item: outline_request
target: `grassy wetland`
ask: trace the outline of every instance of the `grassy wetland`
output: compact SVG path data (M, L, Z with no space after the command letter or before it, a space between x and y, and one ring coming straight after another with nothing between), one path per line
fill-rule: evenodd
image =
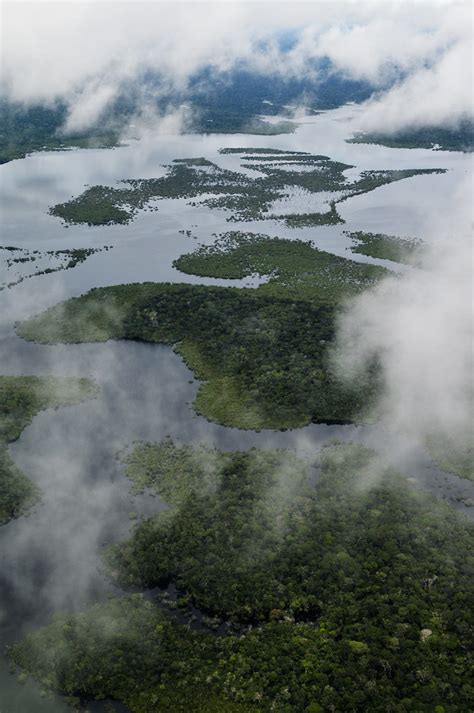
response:
M239 149L243 166L259 172L261 176L251 177L241 172L225 169L203 157L175 160L166 166L167 172L164 177L147 179L122 179L116 187L97 185L88 188L80 195L66 202L52 206L49 211L51 215L61 218L65 224L84 224L98 226L128 223L151 202L166 198L171 199L184 198L193 205L198 204L214 209L225 209L229 213L227 220L231 222L270 219L281 221L291 227L337 224L343 222L336 210L336 201L371 191L383 185L419 175L444 172L444 169L364 170L356 180L349 182L343 171L354 167L323 156L294 151L286 152L264 149L248 151ZM273 202L289 197L295 189L306 191L309 196L323 192L339 194L329 206L327 211L299 214L281 215L272 211ZM238 152L234 150L221 149L223 155ZM159 210L155 205L151 210Z
M109 250L113 246L105 246L101 248L78 248L41 251L37 249L30 249L13 246L0 246L0 251L8 254L4 263L5 277L0 283L0 290L13 287L27 279L42 275L46 275L63 270L72 269L83 263L94 254Z

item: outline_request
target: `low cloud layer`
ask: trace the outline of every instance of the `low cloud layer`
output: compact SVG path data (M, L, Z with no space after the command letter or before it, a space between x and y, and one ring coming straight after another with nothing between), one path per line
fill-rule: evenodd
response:
M388 278L372 291L363 294L352 302L340 323L338 365L350 379L356 379L375 356L381 361L384 384L384 393L379 407L382 420L388 428L402 436L397 442L408 446L423 443L427 436L437 434L466 441L472 431L473 399L472 377L473 373L472 258L471 234L473 217L470 200L471 180L465 180L446 200L446 204L426 223L424 236L428 244L428 251L422 269L414 268L401 277Z
M2 11L2 88L9 98L24 102L50 102L57 98L65 99L71 109L66 127L70 131L84 128L98 120L102 112L126 83L140 84L146 72L156 72L167 85L182 90L193 73L206 66L226 71L242 60L259 71L300 77L311 69L311 59L328 56L336 70L351 78L369 80L379 92L361 116L360 128L394 131L412 124L453 123L472 113L471 84L471 40L472 10L470 2L350 2L203 2L130 2L120 3L98 0L94 2L5 2ZM290 51L281 51L281 41L290 31L296 39ZM382 88L395 80L397 84L387 91Z

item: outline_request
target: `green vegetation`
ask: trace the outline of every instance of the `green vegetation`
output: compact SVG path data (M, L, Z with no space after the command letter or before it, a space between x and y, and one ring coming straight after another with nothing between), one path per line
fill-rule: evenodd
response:
M39 494L38 490L30 480L17 468L9 455L4 443L0 441L0 483L1 487L0 496L0 526L6 523L11 519L17 517L27 512L30 507L38 500Z
M372 285L387 272L376 266L363 265L322 252L306 243L229 233L217 248L218 254L202 249L197 255L183 256L181 266L205 274L240 276L254 272L273 275L268 283L255 290L192 285L151 283L100 288L56 306L32 319L17 325L18 335L43 343L95 341L126 338L174 345L198 379L206 382L200 388L194 405L197 412L223 424L245 428L274 428L299 427L312 421L343 422L361 417L361 411L366 412L377 389L375 369L369 370L367 377L349 385L342 383L332 370L330 352L335 330L335 302Z
M259 286L255 293L260 294L309 300L321 303L333 303L371 287L378 281L389 274L384 268L352 261L318 249L309 241L286 239L259 234L232 231L221 235L213 245L201 247L192 253L184 254L174 261L173 265L184 273L216 278L239 279L252 275L269 276L269 281Z
M356 181L348 183L344 173L350 166L324 156L295 152L275 153L267 149L257 150L253 149L242 152L248 164L242 165L259 170L264 175L254 178L242 173L221 168L204 158L179 159L167 166L167 175L161 178L121 180L121 188L98 185L91 187L75 198L50 208L50 214L63 219L67 224L84 223L96 225L127 224L152 200L185 198L192 199L191 204L230 211L227 221L247 221L269 219L280 220L291 226L334 224L343 222L336 210L336 202L358 194L373 190L379 186L419 174L444 172L442 169L411 169L391 171L364 171ZM341 197L332 201L328 212L297 215L276 215L271 212L274 201L289 198L294 188L302 189L310 193L325 192L339 192ZM294 163L309 170L298 171L290 168L290 163ZM269 156L262 155L262 151L278 158L276 165L268 160ZM234 153L236 149L223 149L222 153Z
M76 403L94 395L97 391L94 385L89 379L25 376L18 377L8 376L0 376L0 525L23 513L38 499L38 490L16 467L8 454L7 443L16 440L38 411L47 408Z
M343 384L332 370L330 355L335 329L335 305L344 299L372 286L389 272L381 267L358 263L316 249L311 243L236 232L231 232L221 236L213 247L200 247L196 252L181 256L174 265L187 273L222 278L242 278L256 273L270 279L255 290L191 285L159 284L127 285L98 289L59 305L16 327L20 336L44 343L94 341L129 338L174 345L196 377L205 382L199 389L194 405L197 412L222 424L247 428L278 428L299 427L312 421L344 422L365 417L377 389L375 366L364 378L351 385Z
M11 658L39 678L45 688L57 690L67 696L72 704L88 698L102 699L112 697L123 702L135 713L150 713L163 710L181 713L256 713L258 709L247 705L240 705L220 696L207 680L213 673L216 663L216 647L209 635L172 622L151 602L137 595L120 599L111 599L105 604L99 604L76 616L58 615L50 626L36 632L10 651Z
M272 219L279 220L289 227L299 228L302 227L312 227L320 225L334 225L344 223L344 221L337 212L334 200L330 204L330 210L323 213L286 214L282 215L271 215Z
M307 481L304 463L281 451L217 453L207 448L180 447L168 442L140 446L126 457L128 471L139 487L148 486L167 500L171 508L137 524L131 539L110 549L105 556L120 580L151 585L177 582L179 611L189 612L188 625L179 624L173 607L169 613L158 600L138 595L112 600L75 616L61 616L11 649L10 658L42 681L43 685L82 699L111 697L123 701L135 713L153 713L158 710L201 712L233 711L373 713L463 713L470 707L474 694L472 679L474 608L473 525L442 503L414 488L405 478L381 466L373 452L360 446L332 445L323 449L318 462L319 476L314 487ZM208 630L214 621L204 617L199 631L192 627L191 604L197 604L224 621L217 635Z
M472 433L462 435L450 436L438 434L427 439L427 443L428 453L435 463L443 470L474 481L474 445Z
M28 154L36 151L49 150L61 150L74 147L83 148L111 148L119 144L119 134L115 131L96 127L90 131L66 136L61 134L61 127L65 123L67 115L66 106L58 103L54 106L33 105L26 107L22 104L10 102L0 98L0 164L6 163L12 160L24 158Z
M364 143L385 145L394 148L433 148L440 150L470 152L474 151L474 123L470 118L461 122L457 128L453 128L437 126L427 126L401 131L391 135L380 133L360 133L347 141L351 143Z
M108 251L113 246L105 246L102 248L86 248L40 251L10 246L0 247L0 251L5 251L12 254L4 261L7 273L15 271L15 275L12 280L8 275L8 281L0 282L0 289L9 288L22 282L26 279L45 274L49 274L63 270L71 269L84 262L92 255L103 251ZM37 263L33 272L21 272L19 268L26 263L29 267L31 263ZM53 261L53 266L43 266L46 260Z
M54 216L63 218L67 224L75 224L86 223L90 225L101 225L124 224L130 221L133 214L131 209L123 209L118 207L122 201L126 203L126 192L104 186L95 186L88 189L77 198L50 208L49 213Z
M419 261L423 248L423 241L416 239L402 238L383 234L365 233L361 231L347 233L355 245L350 248L352 252L366 255L374 258L385 259L401 263L411 263Z
M220 154L226 155L239 154L237 155L255 154L274 155L278 156L283 155L306 156L310 156L309 152L294 151L268 148L239 147L230 147L228 148L222 148L218 150Z
M173 582L186 600L194 602L201 610L235 623L266 621L274 608L287 609L290 605L290 591L277 581L272 569L278 569L282 564L270 554L278 551L285 533L297 526L307 487L307 465L289 452L277 451L220 452L206 447L177 446L169 440L157 444L140 445L126 457L127 473L135 484L135 490L147 487L164 499L171 508L137 525L131 541L111 547L106 554L106 562L121 584L126 586L165 587ZM315 606L312 598L302 597L297 609L302 616ZM205 576L202 568L205 561Z
M72 146L114 146L122 133L133 126L135 118L143 110L143 92L154 97L154 107L158 115L186 106L190 108L185 117L187 131L195 133L246 133L268 135L293 131L296 125L290 121L267 122L262 114L292 118L288 106L301 106L302 100L312 113L317 112L308 105L323 109L333 108L350 101L362 101L370 96L372 89L367 82L348 80L329 67L315 62L316 85L311 71L301 78L272 75L271 82L266 73L256 72L247 66L220 71L208 66L193 74L182 91L170 86L153 72L141 77L139 82L126 82L115 99L110 102L90 129L65 137L62 132L70 111L67 102L60 99L48 104L26 104L0 99L0 162L21 158L31 151Z

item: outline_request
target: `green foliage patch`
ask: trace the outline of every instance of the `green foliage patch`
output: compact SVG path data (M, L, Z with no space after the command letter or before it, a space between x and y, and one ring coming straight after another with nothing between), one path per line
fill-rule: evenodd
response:
M283 451L218 453L206 447L191 448L169 442L140 445L126 457L127 470L138 488L149 487L169 501L170 509L138 524L129 541L114 547L107 555L119 578L149 585L177 581L182 611L194 603L235 622L218 634L178 623L174 614L160 611L155 600L137 595L107 602L78 615L57 617L51 625L33 633L9 652L12 659L49 687L82 698L110 696L126 703L134 713L153 713L157 711L248 711L364 713L463 712L469 709L474 691L472 682L474 607L473 525L441 502L413 488L406 479L382 466L373 452L361 446L333 444L323 449L318 460L319 476L314 487L307 481L305 464Z
M467 119L460 122L457 127L427 126L403 130L391 135L380 133L360 133L347 141L351 143L364 143L385 145L394 148L435 148L441 150L469 152L474 151L474 123L472 119Z
M166 198L179 198L194 199L193 205L198 203L213 208L227 209L230 213L228 221L249 221L270 218L283 221L291 226L332 224L343 222L337 213L334 201L327 212L286 216L274 215L270 209L275 200L288 197L294 188L304 189L310 193L333 191L345 192L339 200L372 190L384 184L421 174L443 172L443 169L410 169L386 171L364 171L356 181L349 183L343 172L351 166L332 160L325 156L306 154L302 152L270 153L270 157L278 156L278 165L271 164L266 156L254 149L241 152L249 164L244 164L259 171L265 175L254 178L243 173L222 168L204 158L179 159L167 166L167 175L161 178L123 180L120 187L111 187L99 185L88 188L79 196L50 208L50 214L62 218L67 224L84 223L91 225L127 224L151 201ZM295 163L311 170L289 170L284 160ZM223 153L234 153L234 149L224 150Z
M18 439L25 427L29 424L36 413L45 408L77 403L96 394L96 387L89 379L24 376L19 377L7 376L0 376L0 525L25 512L39 498L38 490L14 464L7 452L7 443Z
M441 469L467 479L474 481L474 444L472 432L453 436L449 436L441 434L437 434L428 438L427 443L428 452L430 456Z
M16 325L19 336L42 343L98 341L125 338L175 345L199 379L210 382L201 387L195 406L206 416L227 425L249 428L271 428L298 427L314 420L344 422L359 417L362 409L366 410L375 393L377 386L374 370L356 383L343 384L333 372L329 352L335 333L335 308L330 304L315 304L301 299L299 294L277 297L276 292L291 293L291 285L275 288L275 294L266 294L271 288L256 290L194 285L145 283L94 289L83 296L66 301L31 319Z
M73 147L84 148L109 148L119 145L119 133L113 130L95 127L90 130L66 136L61 134L61 128L67 117L67 106L58 102L53 106L38 105L26 106L22 103L11 102L1 97L0 102L0 164L6 163L12 160L24 158L28 153L45 150L62 150Z
M318 301L320 303L333 303L374 286L376 282L389 274L384 268L352 261L318 249L309 241L285 239L260 234L232 231L219 236L214 245L201 247L191 253L185 254L174 261L173 265L184 273L217 278L238 279L254 275L269 276L269 282L259 286L256 293Z
M401 263L413 263L420 259L423 249L423 241L416 239L402 238L395 236L391 236L384 234L367 233L360 231L347 233L354 244L350 248L352 252L366 255L374 258L385 259Z
M10 246L0 246L0 251L5 251L9 254L4 263L7 274L7 280L0 284L0 289L9 288L22 282L27 279L37 276L74 268L84 262L91 256L104 250L108 251L113 246L105 246L101 248L78 248L42 251ZM27 272L21 269L26 264L31 271ZM46 259L49 264L45 267Z

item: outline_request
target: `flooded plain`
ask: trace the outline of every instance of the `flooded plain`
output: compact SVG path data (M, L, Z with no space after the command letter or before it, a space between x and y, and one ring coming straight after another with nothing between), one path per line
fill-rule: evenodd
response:
M295 134L275 136L223 135L150 136L117 149L39 153L0 167L1 244L31 249L48 250L112 246L112 250L94 254L75 269L34 277L0 293L0 373L92 376L100 388L98 397L78 405L40 412L9 450L15 462L41 489L42 500L31 513L0 528L0 647L14 642L32 628L46 623L55 611L76 611L117 591L100 572L99 548L128 534L132 512L143 516L157 509L157 500L146 495L132 497L116 453L135 440L158 440L169 435L178 442L206 442L224 449L290 447L314 456L321 445L332 437L375 445L382 439L389 444L391 436L376 426L332 426L316 424L292 431L247 431L222 427L195 414L191 405L199 385L180 357L168 347L122 341L97 344L45 346L24 342L15 335L14 323L68 297L81 294L92 287L147 280L210 284L257 285L258 278L239 281L214 280L181 274L172 266L173 260L201 243L211 244L216 233L241 230L315 241L316 246L342 256L401 269L393 264L348 252L350 241L344 231L364 230L430 240L426 218L454 193L470 167L470 158L462 154L425 150L406 150L347 143L355 107L346 107L303 120ZM239 170L238 156L218 154L219 148L240 146L275 148L319 153L355 166L348 175L371 169L446 168L448 173L413 177L346 200L338 205L343 225L293 229L272 221L227 223L226 212L187 204L186 199L156 201L157 211L143 211L128 225L102 227L68 226L48 214L48 207L80 193L86 185L113 184L120 179L158 177L172 159L203 156L225 168ZM60 699L43 698L39 685L21 684L9 673L5 657L0 658L0 713L64 713L68 709ZM415 474L421 485L472 516L474 512L463 505L462 498L474 498L474 484L439 471L420 454ZM395 466L406 467L401 454Z

